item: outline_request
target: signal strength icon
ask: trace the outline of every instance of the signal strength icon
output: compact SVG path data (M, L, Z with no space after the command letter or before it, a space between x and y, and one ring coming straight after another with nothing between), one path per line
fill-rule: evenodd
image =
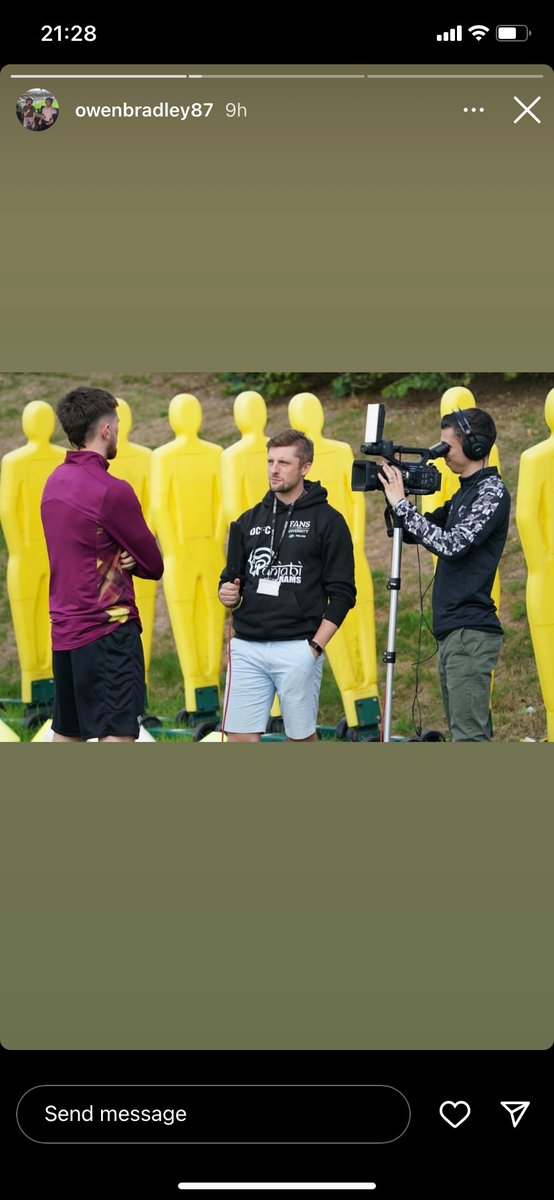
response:
M445 42L462 41L462 25L457 25L456 27L438 34L436 36L436 40L439 42Z
M489 27L482 25L475 25L468 28L468 32L478 41L482 40L489 31Z

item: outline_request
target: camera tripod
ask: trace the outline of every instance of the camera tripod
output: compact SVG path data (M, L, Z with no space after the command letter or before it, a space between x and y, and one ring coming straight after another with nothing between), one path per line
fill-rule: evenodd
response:
M393 541L391 559L391 568L387 586L390 593L389 622L388 626L387 647L383 654L383 661L387 664L386 676L385 699L383 726L383 742L390 742L391 738L392 705L393 691L394 668L396 660L396 634L398 603L398 596L401 586L401 562L403 539L403 526L391 509L391 516L393 524Z
M396 635L398 604L398 596L401 586L401 561L403 541L403 529L401 521L395 516L394 511L389 509L393 528L392 537L393 541L391 559L391 570L387 586L390 593L390 602L387 647L383 654L383 661L387 664L383 726L383 742L391 742L392 701L393 695L394 668L396 660ZM442 733L432 730L419 730L416 737L408 740L417 741L444 741Z

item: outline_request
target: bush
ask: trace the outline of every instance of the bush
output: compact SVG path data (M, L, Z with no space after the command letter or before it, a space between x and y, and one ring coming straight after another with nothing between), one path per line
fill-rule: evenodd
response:
M217 376L224 386L225 393L235 395L244 390L254 390L260 392L268 402L274 399L289 398L300 391L316 391L320 388L331 386L333 395L337 398L363 394L378 394L387 399L401 399L411 392L442 392L452 386L469 386L476 375L469 373L448 374L439 372L431 373L344 372L339 374L327 373L273 372L261 373L246 373L224 373ZM507 382L517 378L517 373L505 373L503 377Z
M453 385L467 386L472 377L468 374L452 375L440 373L413 373L409 374L393 373L344 373L333 379L333 391L336 397L365 393L373 393L377 392L385 398L403 398L409 391L442 391Z
M331 373L326 374L280 373L269 372L263 373L222 373L217 377L224 385L224 393L235 395L246 390L253 390L259 392L266 401L285 397L289 398L296 393L303 391L311 391L321 385L327 385L332 381L333 377Z

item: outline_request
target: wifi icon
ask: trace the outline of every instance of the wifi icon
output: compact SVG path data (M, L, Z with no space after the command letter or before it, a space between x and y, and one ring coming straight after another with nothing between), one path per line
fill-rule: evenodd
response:
M478 41L482 40L482 39L489 31L489 27L482 25L475 25L468 28L468 32Z

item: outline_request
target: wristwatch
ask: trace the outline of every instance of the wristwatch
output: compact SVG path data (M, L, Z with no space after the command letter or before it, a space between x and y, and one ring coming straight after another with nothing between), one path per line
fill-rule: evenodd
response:
M323 648L317 642L312 639L307 639L310 647L316 652L318 656L321 656L324 652Z

